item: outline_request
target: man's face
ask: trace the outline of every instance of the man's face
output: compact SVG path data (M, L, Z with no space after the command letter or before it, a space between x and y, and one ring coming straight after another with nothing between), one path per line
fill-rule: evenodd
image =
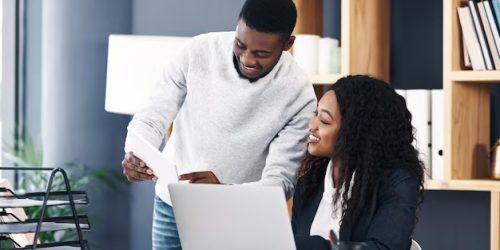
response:
M245 77L252 80L258 79L271 71L278 61L283 50L287 50L292 46L294 39L292 35L287 41L283 41L282 37L276 33L267 33L259 32L247 26L241 18L236 28L236 35L233 47L233 51L237 61L237 67L239 68L239 72Z

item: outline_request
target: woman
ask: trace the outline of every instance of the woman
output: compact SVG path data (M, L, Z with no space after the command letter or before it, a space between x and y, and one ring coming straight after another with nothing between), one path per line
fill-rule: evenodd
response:
M309 122L308 152L299 171L300 176L294 196L292 223L297 249L330 249L329 236L333 233L339 236L339 241L350 241L365 242L369 249L409 249L411 244L411 236L416 220L415 214L417 206L421 201L423 186L423 165L418 159L418 151L412 146L413 136L410 113L407 109L404 98L399 95L385 82L367 76L357 75L339 79L324 95L319 102L315 115Z

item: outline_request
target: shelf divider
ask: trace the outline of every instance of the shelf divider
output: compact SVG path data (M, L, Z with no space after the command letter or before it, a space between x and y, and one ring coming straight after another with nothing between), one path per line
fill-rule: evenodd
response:
M424 185L426 190L438 190L461 191L473 191L494 192L500 192L500 181L492 180L434 180L430 179L425 181Z
M491 192L490 207L491 207L490 216L490 226L491 230L490 235L490 249L500 249L500 191L494 191L496 192Z

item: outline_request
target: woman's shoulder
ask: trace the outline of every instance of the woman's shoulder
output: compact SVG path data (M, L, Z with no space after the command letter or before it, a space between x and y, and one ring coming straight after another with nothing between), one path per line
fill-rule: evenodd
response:
M385 171L382 179L381 180L381 186L383 190L395 190L403 192L409 192L413 193L415 191L420 190L420 179L418 175L415 170L404 168L393 168Z
M410 169L401 167L394 167L396 168L391 168L386 170L384 173L386 179L394 181L412 179L418 179L418 176L415 170Z

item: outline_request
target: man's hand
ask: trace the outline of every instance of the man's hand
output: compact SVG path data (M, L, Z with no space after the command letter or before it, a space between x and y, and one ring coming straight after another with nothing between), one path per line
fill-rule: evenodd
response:
M124 157L124 160L122 161L123 173L129 181L134 182L142 181L147 180L156 180L157 178L153 173L153 171L146 166L144 162L135 156L134 156L132 152L127 152Z
M202 172L195 172L184 174L179 177L179 180L188 180L190 184L191 183L196 183L215 184L221 184L217 177L216 177L212 171L204 171Z

